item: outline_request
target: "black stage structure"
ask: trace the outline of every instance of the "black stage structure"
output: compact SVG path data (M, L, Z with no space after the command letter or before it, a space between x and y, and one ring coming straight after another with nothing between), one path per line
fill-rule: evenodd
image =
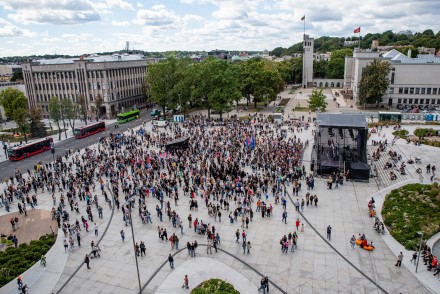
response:
M349 179L364 181L369 181L370 168L367 162L367 150L368 128L365 114L323 114L319 113L316 119L316 128L315 137L312 154L312 168L320 175L328 175L338 171L347 174Z
M185 137L181 137L174 140L165 145L165 149L168 153L169 152L179 149L184 149L188 148L189 144L189 139L191 139L187 136Z

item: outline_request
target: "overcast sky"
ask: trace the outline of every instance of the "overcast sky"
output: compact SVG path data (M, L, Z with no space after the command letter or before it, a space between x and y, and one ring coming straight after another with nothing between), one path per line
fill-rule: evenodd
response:
M403 30L422 31L429 28L433 29L435 33L439 30L440 0L369 0L365 1L343 0L324 1L320 0L168 0L162 1L138 0L0 0L0 56L6 56L40 54L79 54L118 50L125 48L125 42L129 40L131 48L149 51L234 49L239 50L271 50L276 47L287 47L302 40L303 27L302 16L306 15L306 32L315 38L323 35L336 36L352 36L354 28L361 26L361 35L389 30L398 31Z

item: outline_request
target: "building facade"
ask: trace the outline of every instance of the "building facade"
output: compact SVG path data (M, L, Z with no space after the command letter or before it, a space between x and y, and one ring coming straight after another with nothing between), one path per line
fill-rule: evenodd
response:
M302 86L305 88L309 87L313 87L313 71L314 49L314 38L310 38L309 35L304 34L303 49L303 67L302 82Z
M154 58L147 60L141 55L116 54L112 55L100 56L94 55L80 58L66 59L61 58L49 60L39 60L22 64L24 81L27 94L29 107L39 107L47 118L49 114L49 100L55 96L61 99L71 99L74 103L81 94L85 97L86 105L89 116L94 117L97 111L95 102L98 97L102 97L103 101L99 114L113 117L118 113L126 111L133 107L139 107L145 103L145 76L147 68L147 63L155 62Z
M383 97L382 104L393 108L404 109L411 109L417 107L421 109L432 109L440 107L440 58L432 54L420 54L415 58L410 58L411 52L407 56L394 49L381 55L377 52L367 52L355 51L352 57L345 57L344 84L344 88L352 91L353 98L357 103L358 99L358 86L362 77L362 69L375 59L383 60L389 62L391 66L391 71L389 76L390 84L386 92Z

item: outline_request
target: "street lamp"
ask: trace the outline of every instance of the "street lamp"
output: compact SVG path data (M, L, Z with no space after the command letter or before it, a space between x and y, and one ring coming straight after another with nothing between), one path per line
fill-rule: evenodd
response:
M422 242L423 236L424 235L423 232L417 232L418 235L420 235L420 239L419 243L418 254L416 265L415 273L417 273L418 267L420 256Z
M133 248L135 248L135 241L133 225L132 220L131 210L132 204L134 201L135 200L135 196L132 196L127 199L127 201L122 205L124 206L128 204L129 212L130 223L132 235L133 244ZM143 293L142 292L142 289L140 279L139 269L137 255L135 250L135 259L137 271L138 280L139 288L139 294Z

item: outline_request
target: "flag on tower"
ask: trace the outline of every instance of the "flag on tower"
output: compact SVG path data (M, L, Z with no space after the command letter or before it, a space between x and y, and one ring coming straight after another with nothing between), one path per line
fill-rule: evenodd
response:
M301 19L301 21L304 21L305 19L305 14Z
M354 28L354 33L360 33L361 28L359 27L355 29Z

